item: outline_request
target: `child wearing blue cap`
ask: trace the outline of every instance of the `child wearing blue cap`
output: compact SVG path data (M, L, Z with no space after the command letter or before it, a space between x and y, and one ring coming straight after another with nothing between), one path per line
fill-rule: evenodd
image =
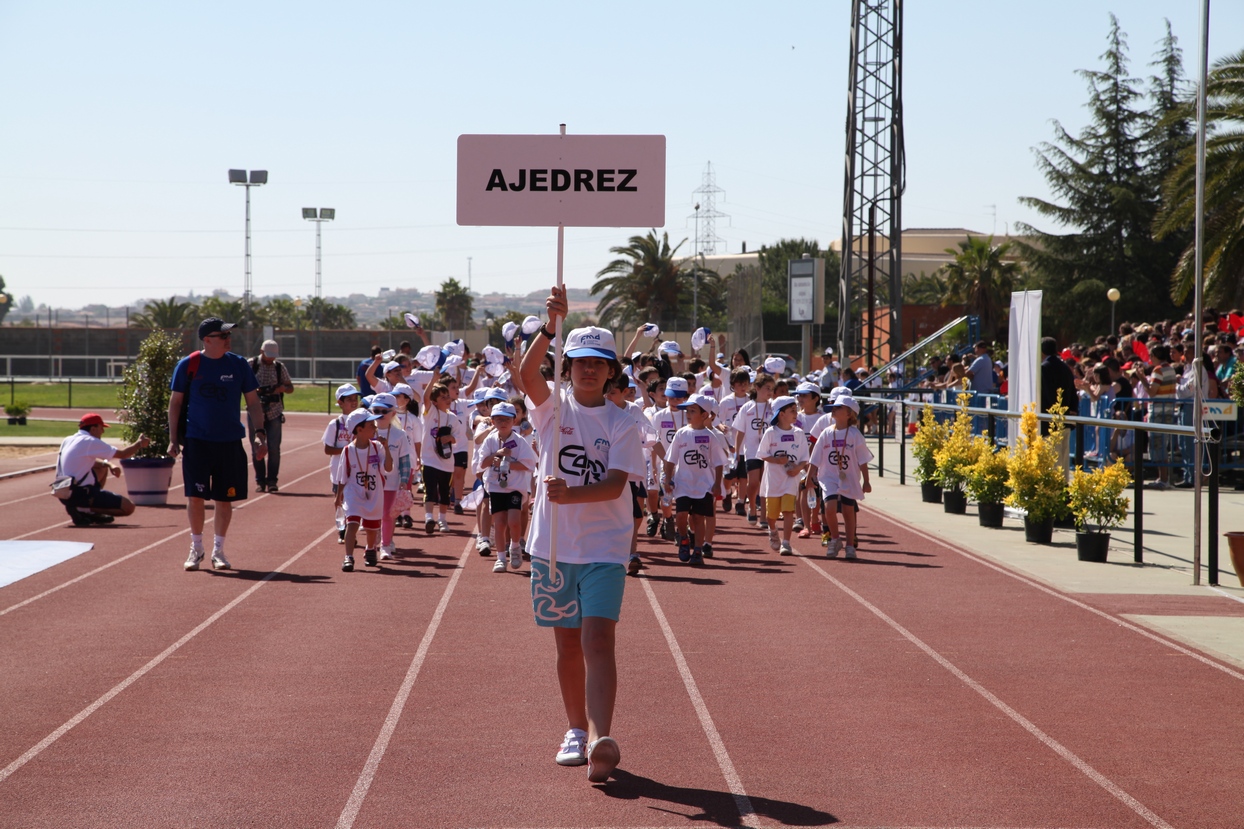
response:
M475 471L482 476L491 518L491 533L496 542L497 558L492 572L503 573L508 569L516 571L521 567L522 558L520 543L524 494L530 489L531 475L538 458L528 443L513 430L518 415L515 407L507 402L498 402L490 408L491 428L479 447ZM481 525L480 534L487 535L489 529Z
M345 556L341 567L345 573L354 570L354 552L360 524L366 533L365 563L371 567L377 564L377 542L382 520L384 503L383 487L385 478L393 471L393 461L388 447L375 440L377 416L359 408L348 416L345 424L352 436L352 442L342 450L343 459L334 482L339 485L334 503L346 513Z
M757 455L765 464L761 489L770 528L768 532L770 546L784 556L792 555L791 538L800 475L809 465L810 452L806 434L794 424L798 413L796 401L792 397L784 396L772 400L771 426L761 437L757 449ZM783 524L779 541L777 520L780 515Z

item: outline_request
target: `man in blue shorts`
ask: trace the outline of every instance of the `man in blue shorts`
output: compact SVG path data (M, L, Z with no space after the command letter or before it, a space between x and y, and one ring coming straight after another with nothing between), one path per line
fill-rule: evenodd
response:
M198 333L204 349L181 360L174 369L168 413L170 440L168 454L174 458L181 452L192 545L183 569L196 571L204 556L203 537L206 500L214 500L214 543L211 561L214 570L228 570L231 566L224 554L225 537L231 520L232 502L247 498L248 464L243 442L247 434L239 418L240 400L245 397L249 420L255 435L254 455L261 461L267 454L263 407L257 392L258 382L247 360L229 351L232 325L214 317L201 322ZM183 402L186 406L185 432L183 437L181 419Z

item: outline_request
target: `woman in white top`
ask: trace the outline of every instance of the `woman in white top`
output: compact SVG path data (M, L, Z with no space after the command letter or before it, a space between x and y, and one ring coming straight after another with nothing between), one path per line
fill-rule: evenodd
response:
M559 686L570 726L554 759L564 765L588 764L588 780L603 783L620 761L620 749L610 734L616 690L615 629L620 613L633 512L627 493L628 477L645 473L639 434L627 413L606 401L604 384L622 372L610 331L592 327L576 329L566 335L563 377L570 379L571 391L547 388L539 369L553 332L544 326L535 334L521 367L522 380L532 403L530 414L539 435L540 470L529 542L533 607L537 625L554 628ZM565 289L555 287L545 304L552 324L567 313ZM548 561L556 538L558 558L555 570ZM555 428L554 399L559 400L560 424Z

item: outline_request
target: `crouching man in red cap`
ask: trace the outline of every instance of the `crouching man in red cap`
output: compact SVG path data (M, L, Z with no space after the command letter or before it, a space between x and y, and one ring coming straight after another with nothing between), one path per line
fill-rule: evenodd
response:
M118 449L102 440L103 432L108 426L98 413L88 413L79 421L79 431L62 441L58 457L56 476L73 478L69 499L62 501L74 525L80 527L113 522L115 516L128 516L134 512L136 506L129 499L104 489L109 472L115 477L121 474L120 466L108 462L112 459L127 459L149 444L149 439L144 435L131 445Z

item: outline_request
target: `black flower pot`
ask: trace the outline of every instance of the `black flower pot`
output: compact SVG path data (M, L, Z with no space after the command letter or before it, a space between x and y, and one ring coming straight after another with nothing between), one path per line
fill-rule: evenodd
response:
M921 484L922 501L928 503L942 503L943 497L943 489L935 482L926 481Z
M1107 561L1108 548L1110 539L1110 533L1094 532L1076 532L1076 538L1077 556L1080 561L1103 563Z
M944 513L961 515L966 513L967 497L963 490L945 490L943 494Z
M1032 543L1049 544L1052 542L1052 533L1054 522L1052 516L1036 523L1027 516L1024 520L1025 536L1025 540Z
M991 528L999 528L1003 527L1004 507L1003 503L979 503L978 508L979 526Z

